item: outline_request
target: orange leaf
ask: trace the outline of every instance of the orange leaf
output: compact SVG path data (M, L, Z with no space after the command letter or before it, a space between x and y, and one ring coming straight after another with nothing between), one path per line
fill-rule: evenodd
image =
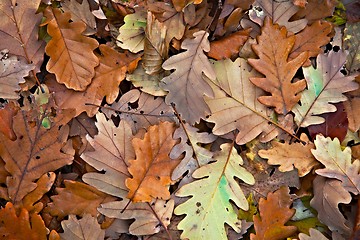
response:
M179 142L171 137L176 129L174 123L166 122L162 122L158 125L150 126L143 139L134 138L132 142L136 156L136 160L129 160L130 166L127 171L134 177L126 179L126 185L130 190L127 197L134 202L150 202L153 197L167 200L171 197L167 187L173 182L170 177L172 172L180 161L179 159L173 160L169 157L169 155L174 145Z
M68 12L63 13L58 9L52 9L49 7L44 10L44 15L48 24L47 29L48 33L52 38L48 43L45 49L46 54L50 56L50 60L47 64L46 69L50 72L55 74L58 82L64 84L69 88L80 91L84 91L91 81L95 74L94 68L99 64L99 60L92 51L98 47L98 43L95 39L83 36L82 33L86 30L86 25L82 22L69 22L72 15Z
M300 92L305 89L306 85L305 79L292 83L292 79L297 71L307 59L308 55L306 52L302 53L291 61L287 61L288 56L295 42L295 36L291 36L287 37L287 31L285 27L280 27L276 24L272 24L271 20L266 16L261 35L256 38L258 43L251 46L260 59L249 59L248 62L258 71L265 75L267 78L250 78L250 81L257 86L272 94L271 96L260 96L258 99L261 103L267 106L274 106L277 113L286 115L300 99Z
M277 240L284 239L290 236L296 232L297 227L293 226L283 226L295 213L295 209L291 209L289 208L292 202L290 198L289 191L288 187L282 187L274 193L269 193L266 200L262 198L260 199L259 204L260 217L256 215L253 218L256 234L251 234L251 240L262 240L266 239Z
M30 217L27 210L22 208L18 217L13 206L11 202L8 202L5 207L0 210L0 235L3 237L0 239L6 239L10 240L14 239L19 240L47 240L46 235L47 231L44 222L40 216L36 214L31 214Z
M93 187L83 183L69 180L64 180L65 188L56 188L57 195L52 196L53 203L49 203L47 207L43 211L49 213L53 216L57 216L61 219L68 215L72 214L82 216L87 213L91 214L93 216L97 216L97 208L103 203L114 201L116 197L113 197L100 191Z
M50 111L43 106L44 115L38 117L39 113L34 110L30 111L19 111L13 119L13 125L14 131L17 137L17 141L12 141L0 133L0 155L6 163L5 167L11 176L7 178L6 184L8 188L9 197L14 204L22 200L24 196L35 189L37 185L33 181L39 178L45 173L56 170L61 167L72 162L73 156L60 151L64 145L68 135L68 129L60 126L64 125L73 117L73 111L69 110L56 112L56 117L52 118L51 126L48 130L42 126L42 121Z
M2 109L0 109L0 133L4 134L5 136L11 140L16 140L16 136L14 132L12 127L13 123L13 117L16 113L18 109L17 109L13 103L9 103Z
M239 53L240 48L244 45L248 38L251 31L250 27L249 29L244 30L233 33L224 38L221 39L210 43L210 51L208 52L208 56L213 58L217 60L229 58Z

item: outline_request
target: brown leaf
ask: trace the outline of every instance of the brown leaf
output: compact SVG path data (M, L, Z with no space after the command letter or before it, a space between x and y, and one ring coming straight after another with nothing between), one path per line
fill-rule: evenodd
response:
M58 82L66 85L67 88L73 89L79 91L84 91L91 81L95 74L94 68L99 64L99 60L93 52L94 49L98 47L98 43L95 39L83 36L82 33L85 30L86 26L83 22L69 22L71 15L69 12L61 13L60 9L53 9L49 7L44 10L44 16L48 19L46 20L48 33L52 38L45 47L46 54L50 56L50 59L45 68L51 73L54 73Z
M281 187L280 189L273 193L269 193L266 200L262 198L259 203L260 216L255 216L253 217L256 234L250 234L251 240L259 240L270 239L272 240L283 239L290 236L296 232L297 228L294 226L283 226L295 213L295 209L290 209L290 205L293 204L289 194L289 189L285 187Z
M287 58L295 42L295 36L291 36L287 37L287 31L285 27L280 28L277 24L273 25L270 19L266 17L261 35L257 37L258 44L252 45L254 52L258 55L260 59L249 59L248 62L258 71L264 74L267 78L250 78L250 81L257 86L272 94L272 96L260 96L258 99L261 103L267 106L274 106L277 113L286 115L300 99L300 92L305 89L306 85L305 79L292 83L291 81L299 67L301 67L306 60L308 55L307 53L302 53L297 57L291 61L287 61Z
M130 166L127 171L134 177L126 179L126 185L130 190L127 197L134 202L150 202L152 198L170 199L170 195L168 187L173 182L171 179L171 173L180 161L177 159L173 160L169 156L171 150L177 141L172 138L175 128L174 124L169 122L162 122L158 125L150 126L143 139L135 138L132 141L136 156L135 160L129 160Z
M97 221L96 217L93 217L89 214L85 214L82 219L78 220L75 215L69 215L69 219L61 222L62 227L64 231L64 233L60 233L61 239L68 240L103 240L105 237L105 231L101 229L99 224Z
M6 170L12 175L6 179L10 199L14 204L22 200L25 195L35 189L36 185L33 181L39 178L45 173L56 170L61 167L72 162L73 156L69 154L62 153L61 150L65 143L68 135L68 128L63 127L73 116L73 111L69 110L56 112L56 116L52 118L49 130L43 127L42 122L46 115L50 114L50 110L44 107L44 113L40 115L35 110L27 111L19 111L13 119L13 128L17 138L15 142L0 134L0 155L6 163Z
M53 216L56 216L61 219L70 214L81 216L87 213L91 214L93 216L97 216L97 207L99 207L101 203L109 202L115 200L115 198L101 192L95 188L86 184L74 181L64 180L65 188L56 188L57 195L52 196L51 198L53 202L48 204L48 205L44 210L44 212L49 213Z
M35 14L41 1L40 0L28 1L23 1L3 0L0 4L0 46L7 48L11 54L14 54L25 58L28 64L33 63L36 67L35 71L38 72L43 60L45 42L38 40L38 27L42 17L41 14Z
M295 15L294 18L299 19L301 19L305 17L308 21L309 25L316 21L332 15L336 5L337 5L338 1L336 0L307 0L307 4L306 4L305 8L301 8Z
M294 36L296 37L295 42L288 59L289 60L295 59L298 56L303 52L308 52L308 58L312 57L316 57L323 50L319 47L326 45L330 41L330 37L328 35L332 32L332 27L331 23L319 20L315 22L310 26L306 26L304 30ZM311 64L309 59L302 65L305 67Z
M175 8L178 12L182 11L184 8L185 7L190 4L194 3L195 4L199 4L203 1L201 0L172 0L172 2Z
M280 165L279 170L283 172L292 171L294 167L298 169L298 173L300 177L302 177L309 173L314 166L318 165L318 163L312 154L310 150L315 148L314 144L310 142L305 134L301 134L301 139L308 142L305 146L301 143L291 143L293 144L286 143L282 143L275 141L272 142L272 148L267 150L260 150L258 153L260 157L268 159L268 163L272 165Z
M360 113L360 88L357 89L357 90L347 93L348 101L345 101L344 104L347 113L349 124L349 129L354 132L358 131L360 127L360 117L359 119ZM355 79L358 84L360 85L360 75L358 75Z
M2 239L10 240L14 239L19 240L46 240L47 230L40 215L34 214L29 215L28 211L24 208L21 209L19 216L16 215L15 209L11 202L8 202L5 207L0 210L0 234L2 237Z
M13 116L16 115L18 109L17 109L13 103L9 103L2 109L0 109L0 133L4 134L5 136L11 140L16 140L16 136L14 131L13 130Z
M231 34L219 40L211 42L210 45L210 50L207 55L217 60L229 58L239 53L240 49L245 43L249 36L251 29L247 29L245 30L239 31Z

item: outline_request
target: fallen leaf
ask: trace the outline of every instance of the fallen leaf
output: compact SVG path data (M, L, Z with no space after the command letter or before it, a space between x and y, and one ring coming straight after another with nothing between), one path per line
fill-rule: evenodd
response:
M280 28L277 24L273 25L270 19L266 18L263 25L261 35L257 37L257 44L252 45L254 52L258 55L260 59L248 59L248 61L256 70L265 75L265 78L249 78L252 83L266 91L271 93L271 96L261 96L257 99L263 104L270 107L275 107L275 111L280 114L287 114L300 99L300 92L305 89L307 83L303 80L292 82L292 80L299 67L301 67L306 60L308 55L306 52L302 53L291 61L287 61L287 57L290 53L295 41L295 36L291 36L287 37L287 31L285 27Z
M309 231L310 236L305 235L307 234L302 233L301 232L298 236L300 240L328 240L328 238L327 238L319 231L317 229L311 228Z
M307 0L307 4L306 4L305 8L300 8L295 15L294 18L299 19L307 18L309 24L311 24L316 21L332 15L336 6L338 2L335 0Z
M209 110L202 96L213 96L213 92L210 86L202 77L203 74L211 79L215 79L215 73L209 61L204 53L210 51L210 45L208 39L208 33L204 31L199 31L194 34L195 39L187 39L182 42L181 48L186 50L186 51L173 56L164 62L162 66L165 70L176 69L172 74L164 78L160 86L165 90L169 92L164 101L168 104L175 103L177 109L183 119L192 124L200 121L201 118L205 118ZM178 90L182 88L182 92Z
M90 214L86 214L81 218L83 219L78 220L75 215L69 215L69 216L68 220L65 220L61 222L62 227L64 231L64 233L60 233L61 239L68 240L103 240L105 237L105 230L101 229L99 224L98 223L96 218L91 216Z
M183 231L181 235L182 239L186 238L191 239L226 239L226 234L224 226L225 223L232 227L236 232L240 232L241 227L241 223L237 218L237 212L229 201L232 201L238 207L244 210L248 209L248 203L239 185L235 179L235 177L249 184L255 184L255 179L246 169L241 166L243 162L241 157L238 154L233 144L226 143L221 146L221 151L217 152L213 158L215 162L202 166L193 173L192 177L197 180L181 187L175 194L180 197L187 197L192 196L190 199L176 207L174 213L178 215L186 214L186 216L178 225L178 229Z
M82 33L86 30L86 25L82 22L69 22L71 15L69 12L62 13L59 9L46 8L44 14L46 18L47 28L48 34L53 38L46 44L45 53L51 57L45 68L51 73L54 73L58 82L66 85L66 87L78 91L84 91L91 82L95 74L94 68L99 64L99 60L93 52L94 49L98 47L98 43L95 39L83 36Z
M289 189L286 187L282 187L273 193L269 193L266 199L260 199L259 206L260 216L256 215L253 218L254 222L254 226L256 234L251 233L250 238L253 240L273 239L271 240L283 239L290 236L296 232L297 228L293 226L285 226L286 222L294 215L296 209L290 209L290 205L293 204L289 194Z
M176 159L171 159L169 156L170 151L177 142L177 141L172 138L175 128L174 124L169 122L160 122L159 125L150 126L145 134L143 139L135 138L132 141L136 156L135 160L129 160L130 165L128 170L132 177L126 179L125 183L129 190L127 198L132 200L134 202L150 202L152 197L167 200L171 197L168 188L168 186L174 182L171 179L171 173L178 164L180 160Z
M360 22L359 22L351 24L347 23L344 31L344 35L343 39L344 43L344 49L348 51L346 66L347 70L351 73L357 72L360 68L360 53L359 55L360 49Z
M16 214L15 209L12 203L8 202L5 207L0 210L0 234L3 239L30 240L46 240L47 230L42 219L40 215L34 214L29 215L28 211L24 208L21 209L19 215Z
M356 89L358 90L351 91L345 94L348 98L348 101L345 101L344 104L348 118L349 125L348 126L351 131L356 132L359 130L360 126L360 118L357 116L360 116L360 88ZM360 84L360 75L358 75L355 79L358 84L359 86Z
M16 114L18 110L14 103L10 103L6 105L5 106L5 107L1 109L0 110L0 133L4 134L4 136L5 136L11 140L16 140L16 135L13 129L13 116L16 115Z

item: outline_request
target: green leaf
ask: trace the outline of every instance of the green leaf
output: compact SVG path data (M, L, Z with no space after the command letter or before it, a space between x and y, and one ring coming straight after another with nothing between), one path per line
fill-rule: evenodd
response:
M180 188L176 195L180 197L184 197L193 196L184 203L179 205L175 210L175 214L179 215L186 214L186 217L178 224L178 229L183 230L181 238L196 239L227 239L224 223L230 225L236 232L240 232L241 224L237 217L237 210L235 210L230 201L234 202L236 206L244 210L248 210L248 203L239 185L235 179L235 177L249 184L254 184L256 179L244 168L238 165L244 163L242 159L237 153L232 144L226 143L221 145L221 151L214 155L216 162L206 165L198 169L193 173L193 177L199 180L190 183Z

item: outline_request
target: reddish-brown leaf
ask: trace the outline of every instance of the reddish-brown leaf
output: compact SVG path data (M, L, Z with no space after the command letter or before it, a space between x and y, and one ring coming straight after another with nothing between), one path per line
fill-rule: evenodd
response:
M257 37L257 44L252 45L254 52L258 55L260 59L249 59L248 62L258 71L265 75L265 78L250 78L250 81L257 86L272 94L271 96L260 96L258 99L263 105L275 107L275 111L280 114L287 114L300 99L300 92L305 89L306 85L305 79L293 83L292 80L299 67L301 67L306 60L308 55L307 53L302 53L291 61L288 61L287 59L295 42L295 36L291 36L287 37L287 31L285 27L280 27L276 24L272 24L271 20L267 17L264 22L261 35Z
M151 197L164 199L166 200L170 198L168 187L173 181L171 179L171 173L181 160L178 159L172 160L169 155L173 147L178 141L173 139L172 136L175 130L175 126L174 123L166 122L162 122L158 125L150 126L143 139L135 138L132 141L136 156L136 160L129 160L130 166L127 171L134 177L126 179L126 185L129 189L128 198L135 202L149 202L153 199Z
M240 49L245 43L249 36L251 29L247 29L245 30L239 31L231 34L219 40L211 42L210 45L210 50L207 55L217 60L229 58L239 53Z
M339 2L336 0L307 0L307 4L306 4L305 8L301 8L295 15L294 17L297 19L301 19L305 17L308 21L308 25L314 22L315 21L320 20L324 18L332 15L336 5Z
M255 216L253 217L256 234L251 234L251 240L262 240L267 239L276 240L280 240L290 236L296 232L297 227L293 226L287 226L283 225L295 214L295 209L290 209L290 205L293 204L289 194L289 189L286 187L282 187L274 193L269 193L266 200L262 198L259 203L260 216Z
M0 109L0 133L4 134L5 136L11 140L16 140L16 136L12 126L13 124L13 116L16 115L17 109L13 103L9 103L2 109Z
M19 216L16 215L15 209L11 202L8 202L5 207L0 210L0 233L1 239L12 240L46 240L47 230L41 216L34 214L29 215L28 211L24 208L21 209Z

